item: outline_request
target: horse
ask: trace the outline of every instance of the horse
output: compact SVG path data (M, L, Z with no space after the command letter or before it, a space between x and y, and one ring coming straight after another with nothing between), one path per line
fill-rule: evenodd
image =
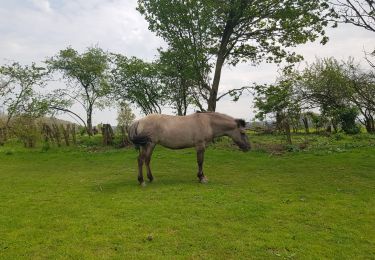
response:
M190 115L184 116L175 116L160 114L151 114L134 122L129 126L128 131L129 140L139 149L138 164L138 180L140 185L145 186L143 175L143 164L145 163L147 170L147 177L151 183L154 179L151 171L150 164L152 154L155 147L158 144L171 149L179 149L195 147L197 155L198 171L197 177L201 183L206 183L207 179L203 172L204 153L207 146L214 138L225 136L229 136L238 146L244 152L248 151L251 147L245 131L245 121L242 119L236 119L230 116L216 112L197 112Z

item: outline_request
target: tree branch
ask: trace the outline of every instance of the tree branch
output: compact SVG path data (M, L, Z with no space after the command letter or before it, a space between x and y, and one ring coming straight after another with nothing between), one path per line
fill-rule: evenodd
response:
M219 96L216 100L218 101L225 96L229 94L230 95L237 92L241 92L240 96L241 94L242 96L242 92L245 90L251 89L251 87L247 86L245 86L240 88L234 89L232 89Z
M68 109L55 106L49 106L50 109L52 109L65 112L72 114L78 118L83 124L87 129L87 127L86 122L77 114L74 112Z

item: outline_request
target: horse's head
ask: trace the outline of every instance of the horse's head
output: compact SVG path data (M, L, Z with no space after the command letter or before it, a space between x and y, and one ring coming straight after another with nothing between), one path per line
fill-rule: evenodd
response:
M251 146L249 142L248 137L245 130L246 123L245 122L243 119L235 119L236 124L236 128L235 129L231 131L230 136L233 140L239 147L242 151L246 152L250 150Z

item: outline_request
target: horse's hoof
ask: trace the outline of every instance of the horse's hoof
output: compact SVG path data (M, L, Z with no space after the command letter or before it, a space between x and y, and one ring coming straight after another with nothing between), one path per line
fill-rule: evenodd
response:
M207 178L204 177L200 179L200 183L205 184L208 182Z
M146 187L146 183L145 182L141 182L143 183L140 183L141 188L142 187Z

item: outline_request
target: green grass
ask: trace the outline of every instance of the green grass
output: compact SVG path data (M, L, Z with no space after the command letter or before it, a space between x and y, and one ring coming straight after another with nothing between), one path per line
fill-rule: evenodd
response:
M136 151L132 149L101 149L97 151L81 149L52 148L44 153L41 149L29 150L10 146L0 148L0 259L57 259L61 258L78 259L170 258L237 259L291 258L300 259L375 259L375 147L351 148L344 152L318 153L311 151L274 156L260 151L247 153L215 147L206 152L205 171L210 183L203 185L198 183L196 177L195 153L192 149L173 151L157 147L152 162L155 182L142 189L136 182Z

